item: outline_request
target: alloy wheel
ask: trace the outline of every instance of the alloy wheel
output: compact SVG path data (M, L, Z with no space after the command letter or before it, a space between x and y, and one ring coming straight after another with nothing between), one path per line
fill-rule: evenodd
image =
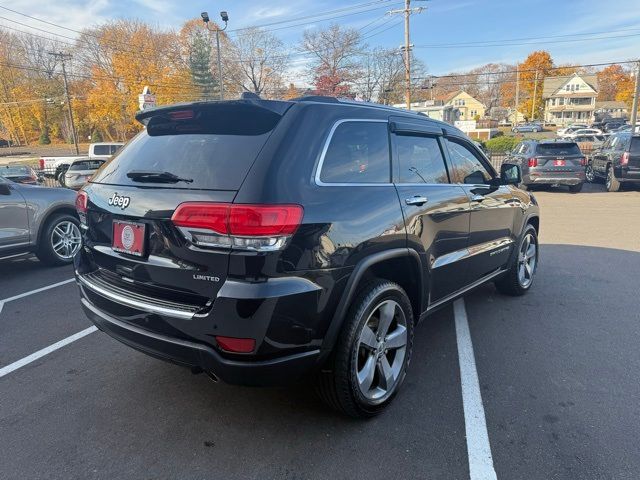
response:
M593 183L595 180L595 176L592 165L590 164L588 164L585 169L585 175L588 182Z
M533 277L537 266L537 245L536 241L531 233L528 233L524 238L521 245L518 258L518 281L523 288L528 288L533 281Z
M81 235L78 226L73 222L65 220L59 223L53 228L50 241L52 248L56 255L63 259L71 259L79 249L81 244Z
M613 170L610 166L608 170L607 169L606 186L607 190L610 190L612 181Z
M398 303L393 300L385 300L375 307L367 319L358 339L356 359L354 363L360 392L369 400L381 403L393 393L399 382L406 355L407 341L407 324L404 312Z

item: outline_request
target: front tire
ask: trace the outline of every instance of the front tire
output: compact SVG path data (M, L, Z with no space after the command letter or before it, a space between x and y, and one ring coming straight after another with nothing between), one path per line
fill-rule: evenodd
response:
M351 417L360 418L372 417L380 413L391 403L403 382L411 357L413 341L414 321L411 304L404 290L398 285L389 281L377 279L368 284L362 289L353 303L345 320L331 359L326 368L321 371L317 383L317 390L323 401L333 408Z
M79 226L79 221L74 217L68 214L56 214L47 220L43 227L40 237L36 252L36 256L44 263L50 266L57 266L70 264L73 260L73 257L81 247L81 238Z
M620 182L616 179L613 167L613 165L609 165L607 169L606 188L608 192L618 192L620 189Z
M539 256L539 248L536 229L529 223L525 229L517 245L517 249L512 259L510 267L504 276L494 282L498 291L504 294L512 296L520 296L525 294L532 286L537 268Z
M583 183L578 183L580 184L570 185L569 186L569 191L572 193L577 193L581 191L583 187Z

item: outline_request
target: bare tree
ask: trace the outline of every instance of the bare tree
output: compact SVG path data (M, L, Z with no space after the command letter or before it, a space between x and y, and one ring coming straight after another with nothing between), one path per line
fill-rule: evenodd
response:
M398 50L392 49L376 48L371 52L364 55L361 64L361 74L358 80L356 90L359 97L365 101L371 101L376 100L382 103L386 103L390 92L395 91L404 80L404 66L401 54Z
M257 28L252 28L242 32L235 42L230 43L226 60L228 67L228 72L233 82L246 91L250 91L259 94L282 87L282 79L289 62L289 55L281 40L267 31Z
M359 78L361 69L359 53L366 47L362 45L360 33L356 30L345 28L335 24L324 30L310 30L304 31L301 48L311 54L312 58L308 68L308 74L318 93L332 95L350 95L350 84Z

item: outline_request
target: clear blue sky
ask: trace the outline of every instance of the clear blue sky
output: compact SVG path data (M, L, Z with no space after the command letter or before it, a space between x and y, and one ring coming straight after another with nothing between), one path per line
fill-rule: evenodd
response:
M628 60L640 57L640 0L438 0L422 1L412 0L413 6L426 6L425 12L412 17L412 42L416 47L416 54L427 66L429 72L436 75L470 68L490 62L513 62L523 59L533 49L549 50L556 62L577 64ZM375 0L228 0L212 1L190 0L58 0L47 2L40 0L0 0L0 5L44 19L54 23L77 29L114 18L138 18L163 27L178 28L185 19L196 17L206 9L214 19L220 10L228 10L230 17L229 29L266 24L348 7ZM303 29L321 27L334 22L361 30L370 46L398 47L403 41L403 27L400 16L384 16L387 10L400 7L402 2L390 1L359 8L360 10L375 9L361 14L353 14L353 10L332 14L349 16L323 21L314 19L292 22L296 27L281 28L292 24L281 24L269 26L288 45L295 46L301 37ZM0 16L68 35L74 34L7 11L0 11ZM495 43L479 47L479 42L518 39L505 46ZM0 23L28 30L0 18ZM600 39L576 42L572 40L595 37Z

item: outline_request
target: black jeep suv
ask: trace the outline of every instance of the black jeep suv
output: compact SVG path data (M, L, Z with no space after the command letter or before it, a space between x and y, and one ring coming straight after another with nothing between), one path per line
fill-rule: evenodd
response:
M74 263L84 311L101 330L137 350L235 384L271 385L314 374L322 397L334 407L352 416L372 416L389 404L403 381L412 353L414 325L437 308L484 282L493 281L503 293L521 295L531 287L538 259L539 209L533 196L515 187L521 181L519 167L505 164L498 176L481 151L457 128L408 111L323 97L306 97L293 101L269 101L246 95L241 100L177 105L140 112L136 118L147 127L108 162L78 194L77 207L83 226L84 244Z
M618 192L624 184L633 184L640 185L640 134L627 131L611 135L600 148L594 151L589 160L586 170L586 177L591 183L603 178L608 192Z

